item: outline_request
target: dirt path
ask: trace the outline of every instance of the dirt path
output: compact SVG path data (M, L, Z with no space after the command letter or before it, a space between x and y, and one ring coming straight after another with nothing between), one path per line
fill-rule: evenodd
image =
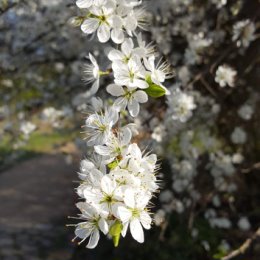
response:
M31 260L43 259L56 260L61 259L65 260L70 258L73 249L69 241L73 235L73 231L64 227L64 223L68 222L67 215L75 215L75 207L76 197L74 191L76 184L72 182L77 179L77 165L67 165L62 155L44 155L24 162L0 174L0 260L13 260L18 259Z

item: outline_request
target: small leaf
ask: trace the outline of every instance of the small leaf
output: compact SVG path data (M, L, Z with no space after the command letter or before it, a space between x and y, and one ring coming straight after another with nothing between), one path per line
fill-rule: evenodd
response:
M121 222L117 220L116 220L114 224L111 227L109 231L109 233L112 237L115 248L116 247L118 246L121 234L121 232L123 228L123 226Z
M118 165L119 162L116 160L112 162L107 165L110 170L111 170L115 169Z
M214 259L221 259L223 256L223 254L219 253L215 254L213 256Z
M224 257L227 253L227 251L222 248L219 248L219 252L218 252L215 254L213 256L214 259L220 259Z
M148 95L154 98L158 98L164 96L166 92L165 89L158 85L152 82L151 78L149 77L147 77L146 81L149 85L149 87L143 90L148 94Z

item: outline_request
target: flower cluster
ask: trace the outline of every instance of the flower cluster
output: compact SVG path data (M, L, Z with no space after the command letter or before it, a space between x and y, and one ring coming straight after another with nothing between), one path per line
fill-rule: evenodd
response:
M87 35L97 31L98 40L102 43L106 42L111 38L113 42L119 44L118 48L110 48L107 57L111 64L105 71L101 70L95 57L89 53L90 63L86 65L84 70L86 82L93 84L84 98L92 96L99 90L100 78L104 76L112 76L112 83L106 87L107 92L116 98L112 105L108 105L99 98L92 97L92 106L94 111L87 116L84 127L84 132L86 136L86 142L92 155L82 161L79 176L82 181L77 190L78 195L83 200L76 205L81 212L80 216L81 222L77 224L75 232L76 236L84 241L89 238L87 248L93 248L97 245L101 232L112 237L115 246L118 245L120 237L125 236L129 226L133 238L141 243L145 242L143 229L150 229L152 221L149 211L149 206L153 195L159 188L156 175L158 168L157 163L157 156L153 154L142 152L137 144L131 140L134 133L134 124L129 123L129 119L137 117L140 111L140 104L147 102L149 96L156 98L170 93L163 84L167 78L172 76L169 65L165 62L156 62L155 53L151 44L146 44L141 34L136 31L142 24L140 9L135 9L142 1L107 0L97 1L78 0L77 6L88 11L81 24L81 28Z
M143 10L139 8L134 8L141 4L141 1L137 1L135 0L131 1L121 0L122 1L114 0L78 0L76 3L79 8L88 10L86 16L82 18L81 30L87 34L92 34L96 32L98 37L99 41L103 43L108 41L111 38L113 42L119 44L123 43L126 35L133 36L133 34L138 27L143 27L143 21L144 17Z
M76 225L76 236L82 240L88 240L88 248L93 248L102 234L112 238L117 246L119 238L127 232L140 242L143 240L143 230L151 226L150 200L158 190L156 155L149 155L149 149L162 158L165 182L159 196L158 212L153 216L153 222L162 228L158 240L171 238L164 249L165 258L172 258L172 247L182 248L183 241L194 246L184 248L184 256L179 249L180 258L190 255L203 260L206 254L200 248L200 243L209 254L213 253L220 257L227 253L229 240L246 238L257 227L253 220L255 200L252 196L257 190L254 173L257 169L257 127L259 96L257 82L253 80L257 75L257 58L254 54L259 40L256 1L236 0L211 0L207 1L185 0L150 0L145 12L139 0L79 0L74 7L62 0L23 1L5 0L0 6L2 18L1 29L4 33L1 55L1 69L5 72L1 77L0 128L0 168L4 169L33 149L40 150L53 149L64 154L67 164L73 163L74 152L84 153L79 172L80 183L77 192L79 196L80 223ZM153 40L157 50L175 66L176 78L173 82L165 82L171 75L167 64L163 62L145 37ZM83 30L69 30L67 26L61 26L71 15L71 11L78 7L78 16L69 20L73 23ZM87 114L84 126L85 140L74 138L82 119L81 111ZM191 237L180 239L176 228L180 223L181 231L189 227ZM141 36L140 29L148 28L144 19L147 14L150 18L149 32ZM166 85L170 86L170 95L157 101L150 98L169 94ZM95 97L90 108L90 98L99 91L103 100ZM226 229L224 241L221 232L216 233L216 229ZM82 65L85 88L80 83ZM205 225L212 236L204 237ZM38 140L43 135L48 147ZM83 66L82 59L86 55L89 61ZM242 207L244 201L250 201L246 208ZM151 251L152 258L161 257ZM221 251L214 247L220 242ZM96 44L97 40L108 44ZM154 246L149 249L159 252ZM96 38L92 44L86 42Z
M158 188L155 175L156 167L156 155L143 155L137 144L125 144L130 140L128 135L120 141L114 136L114 147L104 147L96 146L95 149L103 158L99 159L100 167L98 168L95 162L86 159L81 162L81 170L79 175L83 182L78 188L78 195L83 198L85 202L79 202L77 205L81 212L81 217L84 221L78 224L75 233L79 237L83 239L90 237L87 247L92 248L96 246L99 238L99 229L105 234L110 233L114 240L116 246L120 235L125 236L128 226L134 239L141 243L144 242L144 237L143 228L150 229L152 220L149 214L148 205L152 195ZM114 148L123 150L121 152L114 151L109 157L109 150ZM112 233L115 228L119 230L118 233ZM121 159L114 159L115 157ZM108 165L107 163L112 160Z

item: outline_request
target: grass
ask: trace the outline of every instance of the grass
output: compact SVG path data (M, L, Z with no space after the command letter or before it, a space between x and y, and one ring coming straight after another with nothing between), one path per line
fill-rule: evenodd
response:
M67 142L71 141L75 138L76 134L73 132L62 132L54 131L56 132L46 134L44 133L35 132L31 137L28 143L24 148L25 151L32 151L38 153L51 153L57 147Z
M6 136L1 140L0 145L0 170L5 169L24 160L26 160L45 153L52 153L60 146L64 144L72 141L78 134L77 132L70 130L64 131L66 130L57 130L50 133L45 133L38 131L34 132L31 136L26 145L18 149L14 150L12 147L11 137Z

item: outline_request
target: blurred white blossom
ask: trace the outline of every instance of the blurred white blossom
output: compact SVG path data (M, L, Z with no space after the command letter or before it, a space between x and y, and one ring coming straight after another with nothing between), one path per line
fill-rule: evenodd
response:
M216 72L215 81L221 86L219 87L223 87L227 86L234 87L234 83L237 72L233 69L230 67L226 65L222 65L218 67Z
M247 135L245 131L240 127L236 127L232 133L231 136L231 141L235 144L244 144L247 140Z

